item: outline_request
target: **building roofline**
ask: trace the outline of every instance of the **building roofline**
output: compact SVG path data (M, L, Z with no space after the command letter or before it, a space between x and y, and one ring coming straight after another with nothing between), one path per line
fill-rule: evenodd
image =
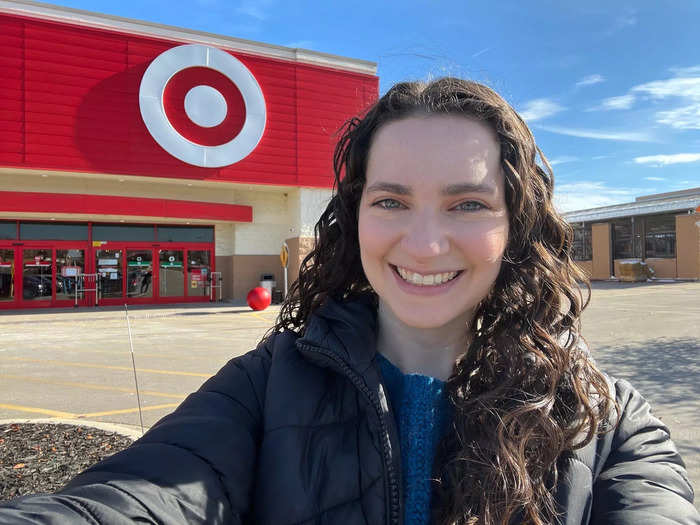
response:
M637 202L666 199L668 198L690 196L700 196L700 187L695 188L691 188L683 190L647 195L638 197L634 200Z
M378 66L375 62L345 57L297 48L292 48L226 36L115 16L27 0L0 0L0 12L15 15L42 19L138 35L212 46L230 50L259 55L289 61L343 70L363 74L376 76Z
M700 193L699 195L680 198L660 200L640 201L636 202L591 209L568 212L562 214L565 219L570 222L583 222L602 221L615 218L620 218L641 215L645 215L677 212L681 213L694 210L700 206Z

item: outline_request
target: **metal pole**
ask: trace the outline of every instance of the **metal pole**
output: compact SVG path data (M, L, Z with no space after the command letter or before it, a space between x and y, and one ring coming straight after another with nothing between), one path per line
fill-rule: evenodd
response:
M282 299L286 300L288 292L288 258L289 254L288 245L285 240L283 244L287 254L287 259L284 265L284 298Z
M136 390L137 399L139 414L140 424L142 435L144 434L144 431L142 415L142 411L140 399L140 395L135 364L135 360L133 346L132 334L129 315L127 306L125 303L125 310L128 329L130 349L133 370Z

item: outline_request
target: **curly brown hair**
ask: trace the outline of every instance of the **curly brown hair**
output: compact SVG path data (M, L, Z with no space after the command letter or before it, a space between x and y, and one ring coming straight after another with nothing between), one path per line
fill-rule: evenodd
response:
M573 231L557 212L552 203L553 172L522 118L494 91L480 83L454 78L442 78L429 83L409 82L396 84L360 118L353 118L344 125L334 155L336 191L315 227L315 246L301 264L298 280L293 284L273 330L288 329L302 333L308 318L329 296L341 300L361 295L375 297L362 268L358 238L358 208L365 183L368 154L376 131L389 122L417 115L461 115L488 125L495 133L500 146L509 218L509 239L500 272L489 294L476 309L471 340L445 387L456 412L452 428L441 444L435 464L434 520L439 523L505 525L516 519L521 523L540 525L554 522L558 511L552 491L556 485L560 462L572 451L589 443L596 435L613 427L604 423L617 405L604 376L589 356L580 332L580 316L591 295L587 279L571 258Z

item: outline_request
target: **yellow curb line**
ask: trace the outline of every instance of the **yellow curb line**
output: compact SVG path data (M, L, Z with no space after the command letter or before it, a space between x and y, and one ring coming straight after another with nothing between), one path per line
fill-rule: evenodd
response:
M133 408L80 414L76 414L67 412L10 404L0 404L0 408L22 412L42 414L58 418L77 419L131 413L138 412L138 407ZM179 403L169 403L165 404L142 407L141 411L149 411L177 407Z
M48 409L43 409L18 405L8 404L4 404L0 403L0 408L18 411L23 412L34 413L47 415L55 417L68 418L75 418L77 415L68 412L56 411Z
M35 359L9 356L0 356L0 360L8 360L37 363L49 365L70 366L78 367L128 371L132 371L134 369L130 367L121 366L101 365L89 363L75 362L52 360ZM160 374L208 378L213 375L210 373L205 373L187 372L137 368L136 372Z
M114 391L128 393L133 393L136 391L132 388L118 387L76 382L56 381L19 375L9 374L0 374L0 377L43 384L55 385L97 390ZM141 391L141 395L149 395L157 397L163 397L177 399L184 399L187 394L171 394L148 390L146 391Z
M138 412L138 407L134 408L107 411L81 414L76 417L78 418L99 417L104 416L120 414L124 414ZM174 408L180 405L177 403L169 403L167 404L155 405L141 408L142 411L148 411L161 409L166 408Z

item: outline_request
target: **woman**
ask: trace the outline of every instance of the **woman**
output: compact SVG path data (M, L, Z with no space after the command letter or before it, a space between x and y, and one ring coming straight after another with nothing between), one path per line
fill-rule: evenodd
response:
M231 362L133 446L81 474L58 494L19 499L0 512L0 523L48 522L85 523L358 523L591 524L700 523L683 464L664 425L650 414L648 405L630 385L602 374L588 355L579 332L579 316L585 304L576 281L585 280L570 258L572 231L552 208L552 174L524 121L491 89L473 82L447 78L427 84L406 83L395 86L361 119L354 119L345 126L334 157L337 191L316 226L316 246L306 259L276 325L256 350Z

